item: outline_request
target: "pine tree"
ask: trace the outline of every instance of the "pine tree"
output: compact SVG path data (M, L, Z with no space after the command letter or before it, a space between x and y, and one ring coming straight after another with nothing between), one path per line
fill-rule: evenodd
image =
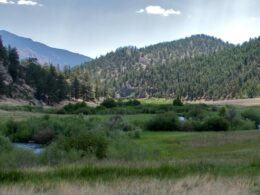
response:
M72 83L71 90L71 96L77 99L79 99L80 95L80 84L77 78L75 77Z
M100 88L100 84L97 80L95 83L95 91L94 89L95 93L95 99L100 100L98 99L102 96L102 92Z
M61 101L65 99L68 93L68 87L66 82L64 76L60 74L57 79L57 83L58 97L58 101Z
M83 100L91 100L95 99L95 96L93 86L91 82L90 75L89 77L89 72L87 71L85 71L81 82L81 87L80 92L81 90L80 95L82 96Z
M63 73L64 72L65 77L68 78L70 77L71 71L70 66L66 65L64 67Z
M8 52L8 57L9 61L8 70L9 74L11 75L14 81L15 82L16 82L19 76L19 58L16 48L13 48L9 47Z
M8 64L7 53L6 49L3 45L3 43L1 37L0 38L0 61L2 61L5 66Z
M3 74L0 73L0 95L1 95L5 94L6 90L6 87L4 83L4 79Z

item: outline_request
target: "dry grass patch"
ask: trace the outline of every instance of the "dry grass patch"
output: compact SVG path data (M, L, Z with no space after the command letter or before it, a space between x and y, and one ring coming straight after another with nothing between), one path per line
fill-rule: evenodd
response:
M209 176L195 176L193 177L187 177L176 181L172 180L161 180L148 178L141 180L140 179L124 180L105 183L100 182L94 183L72 183L46 184L37 186L36 184L32 185L32 184L8 186L4 186L0 187L0 195L31 195L35 194L58 195L83 195L87 194L94 195L133 195L131 194L140 195L159 195L157 194L164 195L170 194L185 195L209 195L207 194L216 195L240 195L238 194L245 195L256 194L258 193L253 183L249 179L241 178L213 178Z
M209 101L203 100L193 101L189 101L186 103L199 104L216 105L233 105L237 106L235 105L244 106L259 106L260 104L260 98L252 98L250 99L241 99L225 100Z

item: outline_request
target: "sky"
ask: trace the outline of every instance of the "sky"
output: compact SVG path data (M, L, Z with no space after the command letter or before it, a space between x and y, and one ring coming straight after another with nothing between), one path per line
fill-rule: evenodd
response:
M239 44L252 38L260 36L260 0L0 0L0 29L9 31L18 35L30 38L53 47L65 49L86 55L94 58L114 50L119 47L128 46L133 46L142 47L161 42L175 40L197 34L205 34L217 37L234 44Z

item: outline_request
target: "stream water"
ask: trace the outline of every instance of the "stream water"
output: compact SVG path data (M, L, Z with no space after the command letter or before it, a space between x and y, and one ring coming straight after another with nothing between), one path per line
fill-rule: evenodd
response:
M43 149L42 145L38 144L28 143L13 143L13 146L16 148L20 148L29 150L36 154L39 154L43 152L44 151L44 147Z

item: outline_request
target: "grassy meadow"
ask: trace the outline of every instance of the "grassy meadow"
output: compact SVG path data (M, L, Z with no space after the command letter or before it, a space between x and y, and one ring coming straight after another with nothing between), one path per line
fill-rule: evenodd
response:
M260 107L224 106L191 105L177 106L172 106L169 100L159 100L155 99L139 103L123 101L115 104L102 105L92 109L82 104L60 108L39 108L23 106L0 106L0 168L0 194L122 194L254 194L258 194L260 190L260 132L257 128L260 112ZM29 150L13 147L12 142L24 143L33 142L41 145L45 149L42 153L36 154ZM186 121L177 121L180 116L185 117Z

